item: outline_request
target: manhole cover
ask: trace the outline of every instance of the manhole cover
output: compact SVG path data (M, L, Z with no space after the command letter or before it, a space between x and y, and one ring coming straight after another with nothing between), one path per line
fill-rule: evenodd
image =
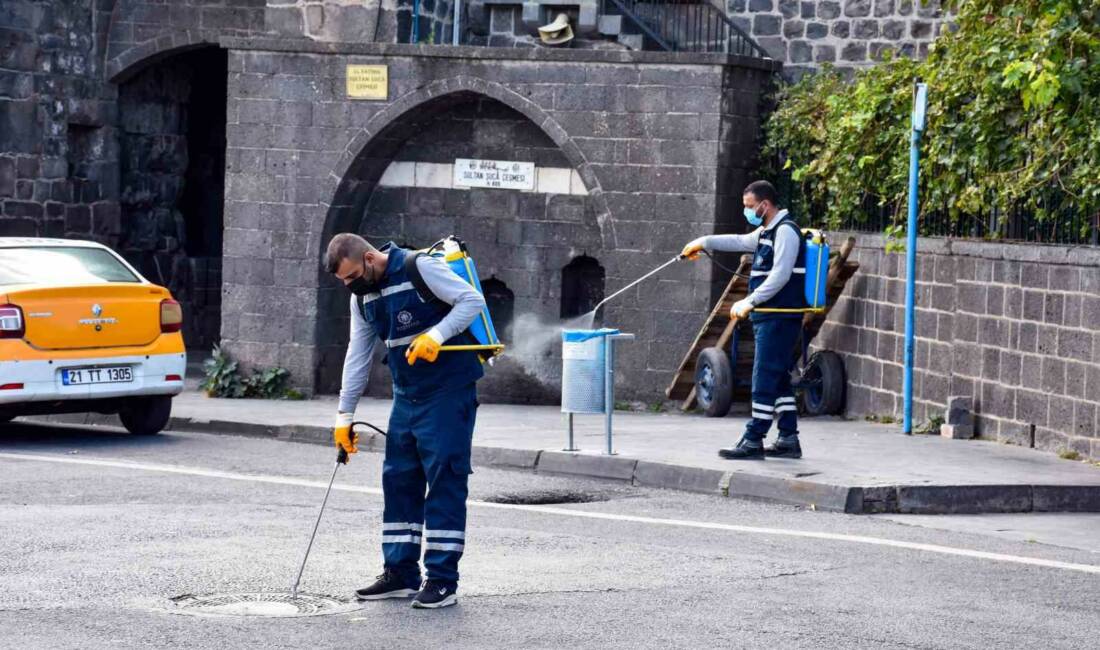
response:
M356 610L361 606L352 600L326 595L299 593L296 598L285 592L259 592L251 593L195 595L188 594L170 598L173 612L196 615L226 616L277 617L289 617L312 616L341 613Z
M537 490L528 492L499 494L485 498L484 501L512 505L546 505L555 504L586 503L609 500L606 496L598 494L571 490Z

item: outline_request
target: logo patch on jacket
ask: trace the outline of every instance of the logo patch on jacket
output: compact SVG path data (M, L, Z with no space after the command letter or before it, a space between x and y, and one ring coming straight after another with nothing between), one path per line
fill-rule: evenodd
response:
M412 314L405 310L403 310L398 313L397 318L398 323L402 325L408 325L412 322L413 318Z

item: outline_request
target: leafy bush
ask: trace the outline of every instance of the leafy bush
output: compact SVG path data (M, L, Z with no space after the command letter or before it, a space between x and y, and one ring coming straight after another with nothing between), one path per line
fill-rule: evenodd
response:
M226 353L222 351L219 345L214 345L210 359L205 360L203 365L205 378L199 387L210 397L240 398L244 396L244 385L238 370L238 363Z
M834 228L883 205L896 213L905 209L908 192L908 144L913 81L919 78L929 85L926 135L922 141L921 210L945 209L952 218L994 209L1001 213L1022 207L1040 219L1049 218L1049 205L1080 210L1100 205L1100 28L1100 3L1096 0L964 0L955 4L957 31L944 34L932 44L926 61L889 58L879 65L856 73L852 82L831 68L780 91L778 106L766 125L765 155L788 168L802 195L791 202L821 217Z
M303 395L298 391L285 387L290 377L289 371L281 367L258 369L249 376L243 376L236 362L216 344L212 351L212 356L204 362L205 379L199 386L209 397L236 398L303 399Z

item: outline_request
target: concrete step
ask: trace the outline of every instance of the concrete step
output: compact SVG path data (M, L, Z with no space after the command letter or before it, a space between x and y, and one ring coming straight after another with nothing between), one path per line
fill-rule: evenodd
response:
M642 50L644 46L644 35L640 34L620 34L617 37L617 41L621 44L633 50Z

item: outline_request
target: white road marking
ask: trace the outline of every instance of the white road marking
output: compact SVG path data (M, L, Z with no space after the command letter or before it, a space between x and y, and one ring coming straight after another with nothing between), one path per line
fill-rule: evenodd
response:
M472 500L468 504L477 507L524 511L549 515L676 527L856 543L1048 568L1067 570L1100 575L1100 566L981 551L969 549L849 534L751 526L585 511L547 506L503 504ZM109 459L79 458L68 456L33 454L0 453L0 458L25 461L37 461L157 472L271 484L326 489L325 482L281 476L247 474L200 468ZM381 495L382 489L360 486L334 484L333 489L348 492Z

